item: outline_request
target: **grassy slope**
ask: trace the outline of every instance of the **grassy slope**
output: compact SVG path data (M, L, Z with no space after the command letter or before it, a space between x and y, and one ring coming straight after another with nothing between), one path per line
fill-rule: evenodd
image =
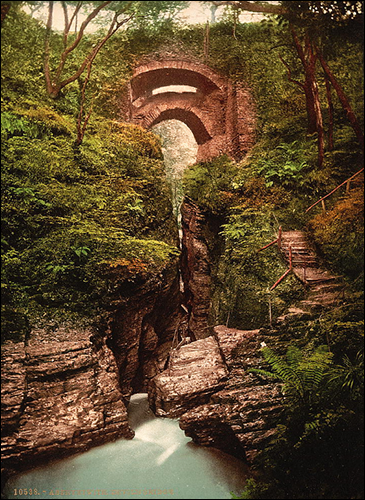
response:
M107 306L109 270L118 269L119 280L132 282L150 273L156 273L177 256L176 244L177 230L173 216L169 189L166 180L159 140L153 135L135 126L119 123L115 119L102 116L106 94L117 102L119 83L127 78L127 70L120 74L121 67L95 66L96 81L102 72L107 82L98 96L83 144L75 149L78 85L70 85L57 100L49 99L45 92L41 68L43 29L34 21L14 8L7 17L2 30L2 223L2 326L3 338L21 338L31 325L42 317L69 319L92 318L102 307ZM116 79L115 88L110 90L111 77ZM91 81L90 94L95 89Z

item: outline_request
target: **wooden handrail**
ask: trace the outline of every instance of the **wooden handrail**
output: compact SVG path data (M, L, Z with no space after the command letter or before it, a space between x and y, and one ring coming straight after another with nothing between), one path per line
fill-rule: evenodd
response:
M292 270L292 248L290 244L289 249L289 268L276 282L270 289L271 292Z
M320 199L308 208L306 209L305 213L309 212L308 211L319 203L324 201L325 199L331 195L337 190L344 185L348 183L355 177L363 171L364 171L364 168L363 168L360 170L352 176L343 182L329 193Z
M281 245L281 240L282 228L281 226L279 227L278 238L258 250L257 249L257 253L271 246L276 243L278 243L278 246L280 249Z
M289 268L276 282L270 289L271 292L292 270L292 248L290 244L289 249ZM281 249L282 232L282 228L280 225L278 233L278 238L261 248L256 252L259 252L271 246L276 243L278 244L278 248Z

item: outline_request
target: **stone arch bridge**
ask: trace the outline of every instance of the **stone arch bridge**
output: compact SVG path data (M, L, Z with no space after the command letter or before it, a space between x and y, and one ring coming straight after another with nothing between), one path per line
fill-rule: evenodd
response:
M128 86L127 103L123 103L123 118L146 129L150 129L155 125L165 120L174 119L184 122L191 130L198 145L197 161L204 161L222 154L227 154L237 160L243 157L254 143L255 115L253 101L249 90L241 85L234 84L228 79L220 75L204 64L184 60L167 59L151 61L136 67Z

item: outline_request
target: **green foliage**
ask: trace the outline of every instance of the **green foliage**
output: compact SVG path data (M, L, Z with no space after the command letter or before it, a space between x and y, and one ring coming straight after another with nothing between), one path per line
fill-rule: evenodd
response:
M357 352L363 347L364 341L363 296L363 291L359 294L354 294L356 297L348 297L344 305L322 315L318 323L318 328L317 337L328 342L335 357L335 361L339 362L344 355L354 359Z
M231 205L232 187L232 183L237 171L237 167L231 159L224 155L216 158L210 161L191 166L184 171L183 186L185 194L196 202L202 207L211 211L212 213L217 214L225 210Z
M251 370L261 376L275 377L283 382L284 400L287 409L285 420L278 426L276 435L269 445L257 457L255 466L258 470L255 479L248 482L242 498L323 498L344 497L361 498L362 484L362 470L360 465L363 459L362 441L363 437L363 353L359 352L353 359L345 357L340 365L335 365L332 360L332 355L324 345L313 351L304 353L298 347L290 346L285 359L278 355L270 348L264 347L261 352L273 371Z
M267 346L261 349L264 357L271 367L272 372L259 369L251 369L250 371L263 376L276 377L284 383L282 391L292 405L301 405L304 407L310 407L318 404L318 399L322 401L323 397L322 392L326 390L326 378L328 375L329 367L332 361L333 354L328 351L328 346L319 346L309 357L304 357L302 350L295 346L290 346L287 351L285 361Z
M2 133L5 132L11 135L15 135L17 133L26 135L30 137L36 137L38 132L36 126L23 118L21 118L9 112L5 112L1 114L1 129Z
M363 379L362 374L364 363L364 357L362 352L358 351L352 361L346 354L343 358L341 365L334 365L333 360L333 354L326 345L319 346L312 352L304 353L301 348L292 345L288 347L285 359L266 346L260 349L265 360L271 366L271 371L260 369L251 369L250 371L261 376L279 379L283 383L282 392L285 396L286 404L293 413L297 412L303 420L306 433L312 428L311 417L324 409L334 407L339 400L343 402L347 399L352 402L360 402L363 389ZM301 431L298 427L298 420L296 420L297 427L296 432Z
M19 334L25 330L22 324L31 325L44 313L57 317L66 311L86 317L94 314L101 308L106 307L112 288L107 278L113 269L115 287L122 287L127 279L131 291L134 283L146 279L149 273L157 273L176 259L175 243L177 236L158 138L138 127L99 119L91 123L90 132L81 147L76 150L69 135L44 134L41 138L10 134L4 139L2 153L2 247L2 273L4 314L7 319L4 323L3 338L16 338L18 324ZM58 116L57 112L36 117L46 128L50 126L48 120Z
M6 17L2 26L1 35L2 46L1 51L1 57L2 69L1 74L3 103L14 102L19 101L19 96L23 99L28 98L37 100L45 96L44 79L42 68L43 62L43 41L44 32L39 22L31 18L20 9L13 5Z
M357 187L337 202L332 209L317 215L310 221L309 226L313 233L314 239L333 268L342 273L354 279L359 278L363 281L363 267L364 259L363 252L364 230L364 208L363 187ZM358 282L359 290L363 282Z
M343 365L336 366L334 369L329 382L340 386L340 388L343 392L348 393L351 400L356 400L360 401L363 396L363 387L364 353L358 351L353 362L346 354L343 359Z
M305 155L306 149L296 141L289 144L280 144L274 149L267 152L266 158L262 155L255 164L256 169L258 174L264 176L267 187L271 187L275 183L286 188L294 189L302 183L305 175L304 171L308 165Z
M277 227L277 221L270 207L249 208L238 205L231 208L230 215L226 223L222 225L222 236L224 240L224 249L222 253L215 273L213 299L216 323L222 323L226 324L228 319L230 326L242 329L257 328L269 324L269 314L270 308L273 317L279 316L288 306L301 298L303 291L299 283L291 276L279 287L272 292L268 290L287 269L279 256L277 248L273 246L262 252L257 253L259 249L276 238L275 231Z

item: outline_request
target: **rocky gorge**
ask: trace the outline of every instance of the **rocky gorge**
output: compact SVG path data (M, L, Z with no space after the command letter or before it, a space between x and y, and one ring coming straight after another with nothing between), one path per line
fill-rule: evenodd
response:
M127 409L131 395L140 392L148 392L150 406L157 417L179 418L181 428L196 444L220 449L250 464L272 437L283 410L280 384L266 380L250 373L250 369L265 366L259 348L264 345L280 347L285 340L283 332L271 329L242 330L211 324L210 311L211 305L212 253L217 251L217 222L211 219L188 197L182 205L182 222L183 234L180 264L175 257L156 275L143 273L131 285L117 267L108 270L107 277L113 288L107 314L95 324L87 327L57 324L34 328L24 342L6 342L2 352L2 399L3 405L2 432L3 436L2 457L3 477L49 460L86 450L91 447L120 438L132 439L134 434L128 423ZM297 310L279 319L281 326L299 314ZM300 315L311 314L300 309Z
M91 447L122 437L129 439L135 434L129 426L126 408L132 393L143 390L149 379L164 368L171 344L172 334L180 320L182 312L178 300L179 289L176 258L158 274L145 276L129 296L119 288L114 294L120 298L113 305L102 323L85 326L72 324L48 324L32 329L24 342L6 341L2 347L2 475L3 481L11 474L49 460L86 450Z
M83 451L93 446L120 438L133 438L133 432L128 423L127 408L131 394L148 391L150 404L156 415L180 419L181 428L199 444L217 447L242 459L248 459L270 435L274 422L272 417L280 411L278 386L270 384L257 385L252 375L247 374L245 368L232 362L232 352L241 344L245 345L248 367L261 363L256 354L261 338L258 331L245 332L209 325L211 264L204 216L197 206L187 199L182 208L183 217L182 272L185 296L180 292L178 264L175 258L157 275L145 275L128 288L115 267L107 274L114 287L108 313L101 322L86 326L53 323L33 328L24 342L7 341L2 350L2 476L5 480L11 474L52 459Z
M108 33L105 22L119 2L62 2L65 32L56 29L52 2L5 2L2 17L2 363L2 496L7 499L30 494L53 499L53 488L83 490L119 491L113 498L135 497L137 489L175 490L175 498L199 498L207 498L217 486L222 498L264 498L363 498L363 137L356 120L362 118L360 21L361 5L353 1L351 17L341 13L336 21L337 3L322 2L314 17L308 2L283 2L291 13L262 23L239 21L235 10L207 26L185 24L172 15L179 2L127 2L115 15ZM239 463L237 489L232 486L224 457ZM90 12L86 25L97 15L98 31L86 33L77 13ZM43 4L49 23L38 17L38 4ZM189 458L205 456L199 467ZM324 28L319 39L313 26Z

